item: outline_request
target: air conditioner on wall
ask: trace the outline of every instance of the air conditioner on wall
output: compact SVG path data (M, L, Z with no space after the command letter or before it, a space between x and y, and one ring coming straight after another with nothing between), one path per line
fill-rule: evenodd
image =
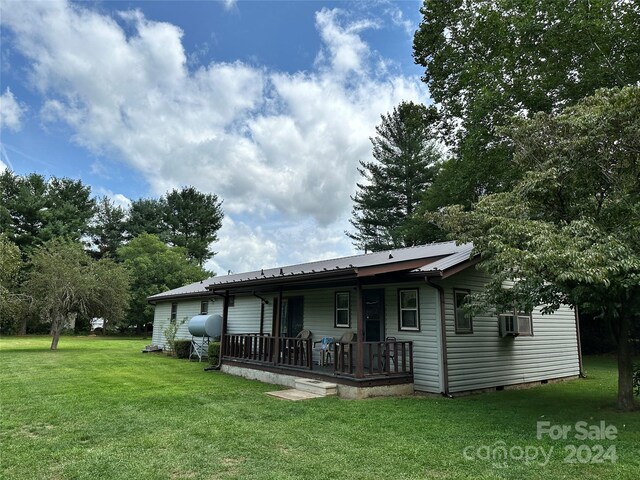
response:
M499 329L501 337L515 337L519 335L518 318L515 314L511 313L509 314L503 314L499 315Z

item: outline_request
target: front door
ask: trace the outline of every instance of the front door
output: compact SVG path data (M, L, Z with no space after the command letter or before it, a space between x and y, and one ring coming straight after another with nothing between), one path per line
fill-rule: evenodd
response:
M374 290L364 290L362 294L363 298L364 335L364 341L369 342L375 342L384 340L384 319L384 290L380 289Z
M297 297L291 297L283 299L281 335L285 337L295 337L303 329L304 323L303 317L304 307L303 299L302 295Z

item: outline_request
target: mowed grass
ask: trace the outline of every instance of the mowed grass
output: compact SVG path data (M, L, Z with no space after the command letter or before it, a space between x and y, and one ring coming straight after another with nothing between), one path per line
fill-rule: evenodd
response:
M203 372L203 364L170 358L160 354L141 354L145 340L62 337L57 353L48 350L50 339L43 337L0 339L0 479L92 479L336 478L359 479L398 478L524 478L637 479L640 471L640 413L617 413L614 407L616 372L613 358L586 358L585 365L589 378L526 390L498 392L452 399L419 396L352 401L328 398L292 403L264 395L277 387L213 372ZM595 425L603 421L618 428L616 440L575 440L573 430L566 440L536 439L536 421L572 426L580 420ZM482 447L496 451L496 446L506 446L511 453L505 463L484 458ZM526 448L551 452L546 466L541 455L528 462L518 454ZM617 460L597 463L598 445L615 448ZM571 445L583 445L581 462L565 463Z

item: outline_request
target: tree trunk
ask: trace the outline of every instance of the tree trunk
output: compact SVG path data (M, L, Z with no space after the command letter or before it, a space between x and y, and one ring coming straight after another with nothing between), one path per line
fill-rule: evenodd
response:
M625 411L634 410L633 385L632 379L633 373L633 366L631 350L631 345L629 340L630 326L630 318L623 314L620 319L619 325L618 346L618 388L617 405L620 410Z
M20 325L19 335L24 336L22 335L26 335L27 331L27 327L28 319L26 315L23 315Z
M51 345L50 350L57 350L57 348L61 331L64 324L64 320L59 317L52 320L51 329L52 341Z

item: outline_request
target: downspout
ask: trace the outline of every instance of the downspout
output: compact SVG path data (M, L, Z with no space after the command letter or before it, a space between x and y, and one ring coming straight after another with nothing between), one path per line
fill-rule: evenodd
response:
M261 296L253 292L253 296L261 300L260 319L260 325L259 334L261 337L264 333L264 320L265 308L265 304L269 304L269 301Z
M575 322L577 341L578 354L579 368L579 376L582 378L587 378L583 370L583 360L582 355L581 342L579 322L579 313L578 306L575 304L574 309Z
M223 356L225 344L225 338L227 333L228 313L228 309L229 291L226 289L224 295L213 292L215 296L216 295L223 297L223 313L222 317L221 338L219 356L218 364L214 366L213 365L205 368L204 371L220 370L222 363Z
M442 361L443 383L443 390L442 394L450 398L453 398L449 391L448 366L448 359L446 333L446 324L445 305L444 290L442 286L432 282L429 277L425 277L425 280L428 285L437 290L439 295L441 343Z

